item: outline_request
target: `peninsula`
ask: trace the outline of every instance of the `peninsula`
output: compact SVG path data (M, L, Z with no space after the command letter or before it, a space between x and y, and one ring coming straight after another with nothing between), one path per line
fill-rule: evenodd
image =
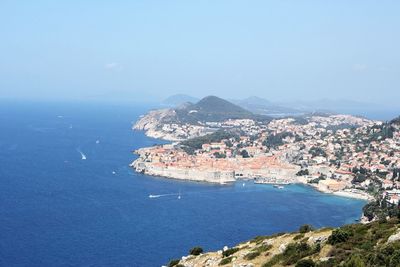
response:
M334 114L311 114L298 117L272 118L254 114L220 98L209 96L194 104L189 103L178 108L152 111L137 122L134 129L145 130L148 135L174 141L169 144L143 148L135 151L139 156L131 165L135 170L146 174L171 178L225 184L241 179L251 179L258 183L278 184L303 183L314 187L323 192L373 201L369 207L381 206L383 202L389 205L398 205L400 196L400 127L399 118L388 122L376 121L350 115ZM369 219L373 219L377 212L373 211Z

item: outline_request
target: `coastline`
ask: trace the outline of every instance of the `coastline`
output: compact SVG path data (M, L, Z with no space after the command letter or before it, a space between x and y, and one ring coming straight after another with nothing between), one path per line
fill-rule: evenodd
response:
M298 183L303 184L312 187L316 190L323 193L328 194L330 194L343 197L364 200L370 202L376 199L372 196L366 193L359 191L355 191L352 189L346 189L335 191L328 190L322 187L317 184L313 184L301 182Z
M253 177L236 177L234 173L221 171L217 169L213 170L202 170L171 168L167 170L152 166L140 158L141 151L146 149L146 147L142 147L133 152L140 156L129 165L129 166L133 168L136 172L155 177L159 177L165 179L171 179L192 182L215 184L224 185L229 185L237 182L250 180L254 182L255 178ZM292 182L287 183L288 185L293 184L299 184L309 186L318 191L325 194L329 194L347 198L363 200L369 202L370 202L376 199L374 197L363 191L355 189L344 189L336 191L332 191L321 185L309 183L304 177L298 177L295 179L288 179ZM172 142L172 140L168 138L166 139L162 136L154 137L149 135L149 131L144 131L146 136L160 140ZM273 185L274 183L265 183Z
M227 185L231 185L237 182L246 181L253 181L254 184L259 184L274 185L274 183L254 183L254 178L240 178L232 180L228 180L224 181L199 178L194 179L189 176L182 178L174 176L164 174L159 174L148 172L138 171L135 166L135 161L128 165L133 168L136 172L151 176L160 178L165 179L170 179L184 181L189 182L204 183L218 185L226 186ZM299 180L284 185L302 185L313 188L315 190L322 193L347 198L363 200L369 202L373 201L375 198L368 194L358 190L356 191L353 189L347 189L336 191L331 191L326 189L322 187L317 184L310 184L305 181Z

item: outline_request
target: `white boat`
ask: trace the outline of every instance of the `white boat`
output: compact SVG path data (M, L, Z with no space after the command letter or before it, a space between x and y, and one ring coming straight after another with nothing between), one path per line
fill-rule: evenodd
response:
M161 196L158 195L154 195L150 194L149 197L150 198L157 198Z

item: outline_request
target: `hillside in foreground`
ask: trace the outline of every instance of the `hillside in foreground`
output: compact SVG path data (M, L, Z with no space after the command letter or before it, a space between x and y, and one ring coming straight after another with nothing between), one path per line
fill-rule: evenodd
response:
M381 220L366 224L356 224L346 225L336 229L324 228L317 230L313 230L307 225L301 226L298 232L277 234L270 236L260 236L231 248L226 247L220 251L203 253L201 247L191 248L190 255L178 260L172 260L168 265L169 267L210 266L264 267L281 266L311 267L315 266L322 267L344 266L349 267L387 266L392 267L400 266L400 233L398 217L388 220Z

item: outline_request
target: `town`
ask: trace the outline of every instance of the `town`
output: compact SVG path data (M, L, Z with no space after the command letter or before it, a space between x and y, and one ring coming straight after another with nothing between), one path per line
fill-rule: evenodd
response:
M400 137L399 124L394 122L386 123L348 115L339 115L321 116L316 115L303 118L291 118L275 119L267 123L258 122L250 119L231 119L221 122L195 126L206 133L211 127L220 129L213 133L200 137L189 138L188 140L160 146L138 149L139 158L131 165L138 171L148 174L173 178L220 183L228 183L240 179L253 179L259 183L283 184L294 183L302 183L310 185L323 192L369 200L380 198L391 204L398 205L400 194ZM190 125L174 126L164 126L163 130L177 128L189 136Z

